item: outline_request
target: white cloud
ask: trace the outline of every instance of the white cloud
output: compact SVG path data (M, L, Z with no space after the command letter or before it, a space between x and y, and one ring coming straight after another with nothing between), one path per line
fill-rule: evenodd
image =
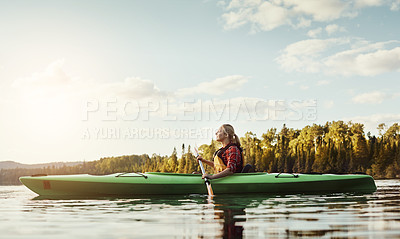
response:
M286 85L291 86L295 85L297 82L295 81L288 81L286 84Z
M299 19L298 17L298 22L296 26L295 24L295 28L305 28L310 26L312 22L312 20L304 18L305 17L300 17Z
M396 0L392 2L390 9L393 11L398 11L400 8L400 0Z
M364 116L356 116L351 118L353 121L358 122L372 122L376 123L391 122L396 122L400 121L400 114L372 114L374 115ZM377 123L376 126L378 125Z
M329 24L331 25L327 25L325 28L325 32L326 31L328 35L332 35L334 33L340 31L338 32L342 32L346 30L344 28L339 26L336 24Z
M217 6L224 7L226 4L226 2L224 1L218 1L217 4Z
M49 64L43 71L38 71L26 77L20 78L14 81L9 89L7 108L11 115L16 115L15 119L17 125L21 125L22 120L24 125L19 130L30 137L34 136L42 139L51 137L54 141L54 131L61 135L69 133L67 125L79 118L77 111L81 102L80 95L85 88L81 87L80 79L72 76L67 73L65 69L65 60L57 60Z
M29 76L24 77L14 80L11 86L14 95L13 100L19 99L25 101L39 102L46 100L65 99L76 96L84 90L83 83L79 78L69 75L65 70L65 60L59 59L49 64L44 70L35 72Z
M375 91L373 92L363 93L355 96L355 97L351 98L354 103L363 104L379 104L383 102L383 101L387 96L387 94L379 91Z
M234 29L249 23L253 32L261 30L264 31L269 31L283 25L290 25L296 28L301 27L307 27L311 25L312 20L317 21L326 21L339 18L346 10L347 3L344 3L338 0L330 0L320 1L304 0L300 1L286 0L282 1L278 0L267 1L255 0L243 0L245 1L232 0L226 10L222 17L225 29Z
M399 41L391 41L374 43L370 43L361 39L339 38L332 38L328 39L310 39L296 42L287 46L282 53L276 60L285 71L294 71L312 73L320 73L349 76L354 75L369 76L373 76L387 72L396 71L400 70L400 47L389 47L395 43L399 45ZM342 49L347 47L347 51Z
M373 131L377 132L376 128L380 123L384 123L388 125L395 123L400 121L400 114L371 114L373 115L360 116L356 116L342 119L345 121L350 121L355 122L362 123L365 125L366 131Z
M269 31L283 25L288 25L295 28L304 27L309 27L313 21L318 22L327 22L346 17L351 18L357 16L359 11L363 8L370 7L376 7L385 5L389 6L391 10L398 10L400 4L398 0L387 1L377 0L356 0L355 2L342 0L324 0L322 1L314 0L231 0L226 8L224 4L217 3L222 6L225 12L221 15L224 23L224 29L228 30L233 29L249 24L252 32L261 31Z
M307 90L311 87L305 85L301 85L300 88L302 90Z
M337 19L346 14L346 12L350 7L348 3L337 0L326 0L322 1L308 0L297 1L299 0L284 0L285 6L291 9L294 14L299 15L311 16L313 20L323 22Z
M98 86L101 94L110 96L115 97L121 97L133 99L155 98L167 96L167 92L162 91L155 86L154 82L147 80L142 79L138 77L129 77L122 82L118 82L100 85Z
M380 91L374 91L372 92L362 93L355 96L352 99L353 102L359 104L381 104L384 100L397 98L400 94L391 94Z
M282 7L273 4L269 2L265 2L258 6L258 7L257 11L249 17L250 21L254 23L253 28L260 29L264 31L269 31L284 24L288 24L288 14L289 14L288 10Z
M249 9L243 9L236 12L232 12L226 13L222 15L222 18L225 22L224 28L225 30L229 30L234 29L246 24L249 20L248 19L251 14Z
M16 90L16 94L27 100L31 99L36 100L40 99L59 98L61 97L73 99L78 99L90 98L103 99L113 97L117 97L133 99L145 99L163 97L170 94L157 88L154 82L136 77L131 77L127 78L123 81L119 81L111 83L102 83L85 79L81 79L77 77L73 77L65 72L65 60L56 60L48 65L44 70L34 73L30 76L18 79L13 82L12 87Z
M233 76L228 76L220 78L218 78L212 81L208 82L203 82L194 87L179 89L176 94L178 96L183 96L200 94L219 95L220 95L230 90L237 90L244 84L248 81L248 77L239 75L231 75Z
M103 83L94 81L90 81L70 76L65 72L65 60L58 60L51 63L42 71L34 73L30 76L18 79L13 82L12 86L19 94L25 98L34 98L41 95L41 98L50 97L57 97L62 95L70 97L105 99L115 98L134 99L158 99L167 97L172 98L177 98L186 96L199 94L220 95L231 90L237 90L248 81L248 77L238 75L234 75L218 78L212 81L207 82L203 82L194 87L179 89L174 93L160 90L153 81L136 77L129 77L122 81L117 81L110 83Z
M326 80L319 80L317 83L318 86L327 85L331 83L330 81Z
M288 12L285 8L270 2L266 1L265 2L248 0L246 1L240 1L232 0L227 8L230 11L223 14L222 18L224 22L224 29L228 30L237 28L248 23L252 23L252 31L255 32L260 30L267 31L271 30L275 28L284 24L288 24Z
M324 108L329 109L331 109L334 105L334 101L332 100L326 100L328 101L324 101L323 104Z
M369 76L373 76L387 72L400 70L400 46L389 50L382 49L371 52L356 53L353 51L348 51L340 52L326 59L325 64L327 67L329 72L335 74L339 74L348 76L353 75Z
M319 39L309 39L307 40L303 40L289 45L285 48L283 52L276 60L281 66L284 70L289 71L295 71L313 73L319 72L323 66L323 62L317 60L326 49L331 47L335 45L347 43L347 39L327 39L323 40Z
M337 32L344 32L345 30L345 28L343 27L341 27L336 24L329 24L331 25L327 25L324 29L325 31L329 36ZM319 28L313 29L308 31L307 34L310 38L316 38L320 36L322 34L323 30L320 26Z
M356 0L355 3L355 7L359 8L368 7L379 6L383 5L383 1L381 0Z
M12 86L16 88L34 87L38 87L65 86L71 82L71 77L66 74L64 70L64 65L65 61L62 59L60 59L55 61L48 65L44 71L34 73L30 76L17 79L13 82Z
M322 28L320 26L319 28L313 29L308 31L307 34L309 37L314 38L318 37L321 33L322 32Z
M238 8L243 7L252 7L260 5L262 1L260 0L244 0L246 1L240 0L231 0L227 8L230 9Z

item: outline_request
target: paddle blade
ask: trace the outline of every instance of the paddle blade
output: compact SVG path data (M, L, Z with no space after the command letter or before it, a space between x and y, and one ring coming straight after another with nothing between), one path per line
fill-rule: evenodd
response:
M207 184L208 195L210 196L214 196L213 190L212 189L211 184Z

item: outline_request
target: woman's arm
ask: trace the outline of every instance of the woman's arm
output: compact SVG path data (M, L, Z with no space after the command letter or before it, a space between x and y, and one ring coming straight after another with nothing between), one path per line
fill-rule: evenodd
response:
M230 168L226 168L226 169L219 173L213 175L205 174L204 174L202 178L205 179L203 178L214 179L221 178L227 176L234 174L233 173Z
M214 167L214 162L207 160L203 159L202 156L198 156L197 159L203 162L212 167Z

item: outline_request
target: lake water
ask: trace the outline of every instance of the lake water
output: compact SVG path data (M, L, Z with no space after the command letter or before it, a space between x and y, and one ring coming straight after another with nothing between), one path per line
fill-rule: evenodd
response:
M0 237L9 239L18 238L94 238L98 239L119 238L272 238L293 238L297 237L308 238L400 238L400 180L376 180L378 189L375 193L363 195L344 193L313 195L230 195L216 196L211 202L205 195L168 196L125 198L69 199L52 200L37 198L35 194L23 186L0 186Z

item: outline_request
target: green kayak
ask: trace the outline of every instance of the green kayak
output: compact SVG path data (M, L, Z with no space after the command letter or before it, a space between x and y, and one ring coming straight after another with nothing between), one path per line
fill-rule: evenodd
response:
M20 177L20 181L27 187L34 192L40 195L47 196L71 196L75 195L88 196L127 196L140 195L193 194L207 194L207 190L201 175L190 174L157 173L151 172L149 173L119 173L99 176L86 174L74 175L56 175L48 176L44 175ZM337 192L372 192L377 189L372 176L355 174L347 175L323 174L299 174L255 173L242 173L218 179L211 180L211 184L215 195L221 194L250 193L284 193Z

